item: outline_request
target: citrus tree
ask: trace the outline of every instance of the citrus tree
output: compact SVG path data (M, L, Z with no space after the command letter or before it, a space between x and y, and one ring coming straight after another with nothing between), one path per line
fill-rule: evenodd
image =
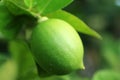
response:
M0 54L0 79L3 80L41 80L41 78L45 77L49 77L57 75L60 79L69 80L67 76L63 76L65 75L75 71L79 69L85 69L84 62L83 64L84 49L82 41L78 32L85 34L101 39L101 36L96 32L90 28L80 19L68 12L62 9L72 2L74 0L0 0L0 43L1 49ZM49 80L52 79L58 79L58 77L53 77L55 78L49 78ZM5 47L1 46L5 44Z

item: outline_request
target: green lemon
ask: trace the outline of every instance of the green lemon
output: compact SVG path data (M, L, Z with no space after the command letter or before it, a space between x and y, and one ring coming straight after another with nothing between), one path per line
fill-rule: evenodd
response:
M56 19L48 19L48 20L41 22L34 28L32 33L30 42L32 51L35 58L35 59L40 66L46 71L52 74L61 75L67 74L78 69L84 69L83 60L83 45L81 40L78 34L73 27L66 22L62 20Z
M52 76L54 75L46 71L42 68L41 67L40 65L36 63L37 71L38 71L38 75L41 77L47 77Z

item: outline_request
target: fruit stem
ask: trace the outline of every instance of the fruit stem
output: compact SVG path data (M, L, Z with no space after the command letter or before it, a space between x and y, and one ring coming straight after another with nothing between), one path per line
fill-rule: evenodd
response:
M42 16L39 14L37 14L33 12L30 13L34 16L34 17L38 19L38 23L44 21L48 20L48 17L44 16Z
M48 17L47 17L43 16L45 17L41 17L38 19L38 23L41 22L48 20Z

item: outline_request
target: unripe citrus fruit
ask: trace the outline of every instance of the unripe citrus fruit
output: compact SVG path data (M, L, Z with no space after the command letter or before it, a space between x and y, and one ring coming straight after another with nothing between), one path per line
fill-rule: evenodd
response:
M72 26L70 25L66 22L62 20L56 19L49 19L47 20L42 22L37 25L34 29L31 36L31 42L30 40L31 45L31 48L33 52L33 56L34 56L37 62L42 68L48 72L53 73L51 74L62 75L69 73L78 69L82 69L84 68L83 63L83 47L82 42L79 36Z
M48 77L54 75L46 71L42 68L41 67L40 65L36 63L37 71L38 71L38 75L41 77Z

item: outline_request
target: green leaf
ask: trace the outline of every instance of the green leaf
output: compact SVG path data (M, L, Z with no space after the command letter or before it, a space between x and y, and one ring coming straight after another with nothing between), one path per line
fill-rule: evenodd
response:
M39 14L43 14L50 13L63 8L72 2L74 0L4 0L5 5L6 5L11 12L16 15L27 14L31 14L35 16L35 15Z
M4 0L4 3L5 5L12 14L17 15L27 14L31 14L32 13L28 10L26 10L30 8L25 5L23 0ZM27 1L26 0L26 2L27 2Z
M10 42L9 45L9 50L11 53L12 57L16 62L18 66L18 79L16 80L34 80L37 76L37 72L34 60L30 51L26 42L22 40L14 40Z
M6 62L8 57L2 54L1 53L0 51L0 68L2 64Z
M119 75L120 73L117 72L112 70L101 70L97 72L96 71L95 75L94 75L92 80L120 80L120 76Z
M29 9L33 7L33 1L35 0L24 0L24 1L26 5Z
M36 7L40 14L43 14L50 13L63 8L72 2L74 0L38 0L35 2L39 4L37 4L37 7Z
M4 27L5 27L12 21L13 17L13 16L4 5L3 2L0 2L0 30L1 32Z
M102 55L107 62L111 67L115 69L119 69L120 65L119 63L120 59L120 39L118 39L116 40L113 36L106 34L104 34L103 37L104 41L101 42L101 45Z
M16 17L4 27L1 32L4 38L10 40L15 38L22 28L23 27L23 23L21 22L24 22L20 19L17 18L19 17Z
M16 80L17 72L17 66L15 62L11 59L9 59L1 66L0 67L0 80Z
M73 26L77 31L88 35L93 36L99 39L102 39L100 35L95 31L89 27L87 27L89 26L85 24L82 20L71 14L67 12L62 10L58 10L58 11L45 15L46 16L50 18L56 18L61 19L67 22Z

